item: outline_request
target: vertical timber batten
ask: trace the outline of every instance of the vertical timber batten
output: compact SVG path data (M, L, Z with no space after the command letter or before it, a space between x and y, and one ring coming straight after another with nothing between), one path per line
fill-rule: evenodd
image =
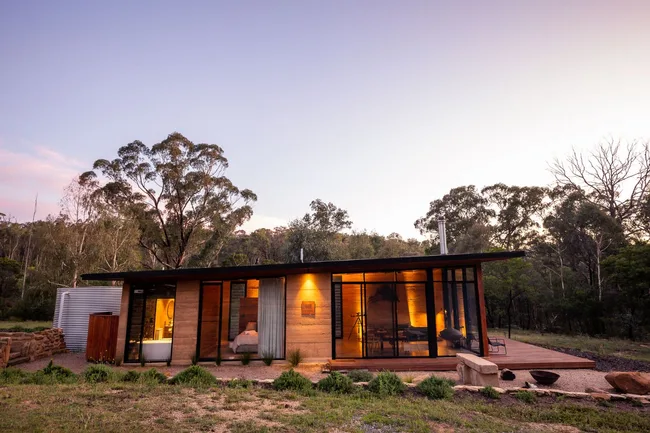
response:
M481 264L479 262L476 266L476 287L478 300L479 312L478 312L480 323L481 349L481 356L488 356L489 352L487 323L486 312L485 299L483 283L483 273Z

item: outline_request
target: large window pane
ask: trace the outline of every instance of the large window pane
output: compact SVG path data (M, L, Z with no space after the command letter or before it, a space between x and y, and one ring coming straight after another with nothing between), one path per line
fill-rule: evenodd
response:
M425 284L396 284L397 298L397 315L398 349L398 356L429 356L428 339L426 293L426 288Z
M396 356L397 352L398 339L396 327L396 309L397 297L395 285L391 283L384 284L365 284L366 302L366 348L368 357L391 357Z
M154 362L167 361L171 359L172 342L175 306L175 286L170 284L138 284L132 286L132 299L129 314L129 327L125 361L136 362L144 359L145 362Z
M362 284L348 284L334 283L335 301L335 329L339 329L338 334L335 334L335 356L338 358L360 358L363 354L362 348L363 334L363 312L361 298ZM336 300L338 296L341 300L338 305Z
M438 356L453 356L457 353L470 351L480 353L480 344L476 300L476 288L474 282L467 282L467 276L474 277L473 268L449 268L445 274L448 279L444 282L434 282L434 304L436 312L436 327Z

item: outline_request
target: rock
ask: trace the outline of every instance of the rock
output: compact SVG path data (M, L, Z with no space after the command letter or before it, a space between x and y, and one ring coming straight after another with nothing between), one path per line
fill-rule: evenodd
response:
M515 379L516 377L515 373L508 369L503 368L501 372L501 378L502 380L511 381Z
M526 381L524 385L524 388L532 389L536 389L538 388L537 385L531 383Z
M591 397L597 400L609 401L611 398L610 394L606 393L591 393Z
M602 389L593 387L587 387L585 390L586 393L603 393L607 394L608 392Z
M606 375L605 378L614 388L624 393L633 394L645 395L650 393L650 373L630 372L613 372Z

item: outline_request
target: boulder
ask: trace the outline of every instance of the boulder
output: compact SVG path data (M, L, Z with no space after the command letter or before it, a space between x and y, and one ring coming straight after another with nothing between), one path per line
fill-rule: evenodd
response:
M606 375L605 378L614 388L621 392L628 394L632 394L645 395L650 393L650 373L630 372L613 372Z
M503 380L510 381L515 380L516 376L515 373L508 369L503 368L501 372L501 379Z
M586 393L608 393L608 392L600 388L591 387L587 387L585 390Z

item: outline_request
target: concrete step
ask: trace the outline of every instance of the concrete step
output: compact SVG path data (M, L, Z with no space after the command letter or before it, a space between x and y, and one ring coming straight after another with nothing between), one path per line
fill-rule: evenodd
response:
M14 358L9 360L7 364L7 366L11 366L27 362L29 362L30 358L28 357L22 357L18 358Z

